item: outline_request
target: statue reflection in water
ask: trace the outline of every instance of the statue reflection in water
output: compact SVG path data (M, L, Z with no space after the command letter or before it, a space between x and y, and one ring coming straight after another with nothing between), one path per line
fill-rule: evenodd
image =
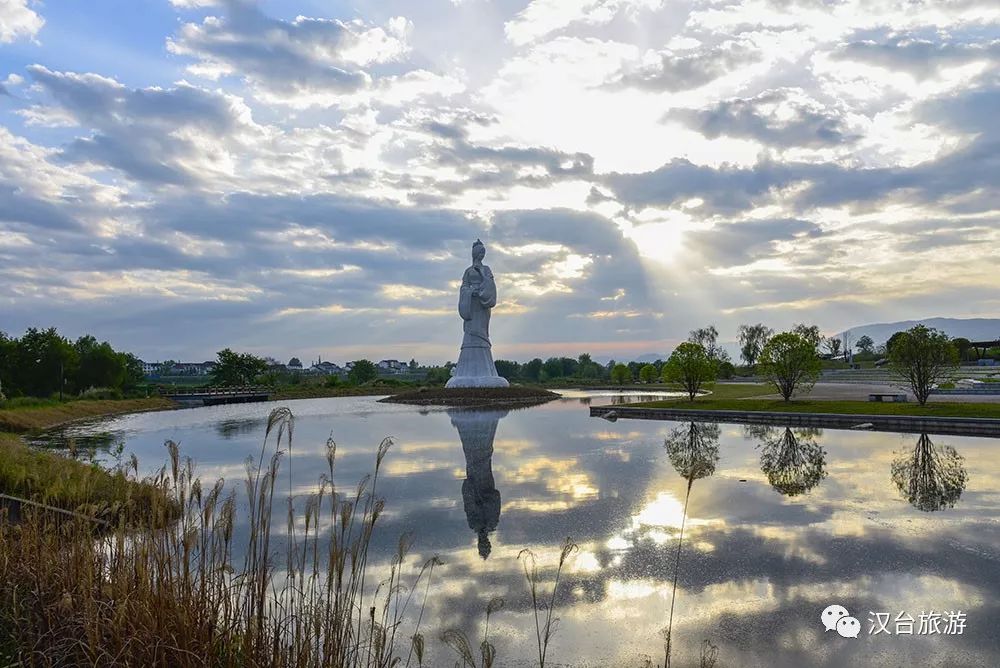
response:
M931 512L953 507L963 492L967 482L967 474L964 464L964 459L952 446L936 446L926 433L921 433L912 451L908 450L901 452L891 465L891 478L900 492L913 507L924 512Z
M493 446L498 421L507 415L507 411L491 411L450 409L448 413L454 426L458 431L466 461L466 477L462 485L463 504L469 526L477 535L479 555L485 560L491 552L490 533L494 532L500 519L501 495L496 488L492 467Z

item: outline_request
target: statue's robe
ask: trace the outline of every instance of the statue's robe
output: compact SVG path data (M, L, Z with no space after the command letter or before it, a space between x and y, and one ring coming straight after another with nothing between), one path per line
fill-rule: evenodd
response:
M497 292L495 280L492 272L488 266L474 264L465 271L459 293L458 310L463 320L463 338L459 358L447 387L507 387L507 381L498 375L492 356L489 329L491 310L497 304Z

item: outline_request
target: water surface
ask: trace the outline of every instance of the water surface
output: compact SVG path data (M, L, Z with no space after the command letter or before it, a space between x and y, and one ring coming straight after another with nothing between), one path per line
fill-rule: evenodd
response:
M459 628L479 638L486 603L497 595L508 603L490 622L501 666L528 666L534 653L534 624L518 552L525 547L536 552L547 586L563 538L571 537L581 548L570 560L558 601L561 622L548 654L561 666L641 666L646 658L662 664L663 636L673 599L673 666L696 665L706 640L719 649L717 666L1000 666L1000 442L992 439L621 420L614 424L588 416L587 405L622 401L617 393L573 391L551 404L515 411L464 411L383 404L370 397L288 401L296 419L290 484L297 496L310 493L325 465L325 442L332 435L338 444L337 484L348 488L373 468L376 447L385 435L396 439L382 470L379 490L387 507L375 545L375 567L384 569L401 533L413 533L412 570L438 553L446 564L436 571L423 627L435 665L454 665L454 659L436 638L445 628ZM119 445L138 456L148 472L165 461L164 440L175 440L195 461L203 479L241 480L246 457L259 454L269 404L245 404L133 415L72 426L50 441L71 437L105 452ZM844 605L864 627L856 640L825 631L819 616L829 604ZM919 634L919 615L961 610L967 623L962 633ZM890 613L889 632L901 612L914 618L913 635L870 635L870 615Z

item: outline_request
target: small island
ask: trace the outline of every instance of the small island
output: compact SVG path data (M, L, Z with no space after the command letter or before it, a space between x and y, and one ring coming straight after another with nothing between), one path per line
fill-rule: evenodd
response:
M519 386L501 387L458 388L420 388L380 399L379 402L418 405L430 405L456 407L496 407L509 408L526 407L544 403L561 397L558 393L538 388Z

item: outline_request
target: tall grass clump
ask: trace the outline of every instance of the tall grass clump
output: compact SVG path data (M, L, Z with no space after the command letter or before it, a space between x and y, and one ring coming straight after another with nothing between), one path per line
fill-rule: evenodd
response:
M569 538L565 539L560 555L554 578L552 590L547 602L539 590L540 578L534 553L528 549L523 549L517 557L522 560L523 569L529 588L534 616L539 668L545 668L549 642L557 629L559 620L554 616L556 605L556 597L563 568L568 557L578 550L578 546Z
M425 601L436 558L428 560L407 583L403 579L410 540L401 539L385 582L366 582L369 546L384 505L377 488L381 464L393 442L386 438L376 450L374 472L344 494L333 484L337 444L327 441L326 468L300 514L288 500L286 536L275 545L272 520L280 515L274 504L285 491L279 479L280 464L291 453L294 418L282 407L271 413L259 455L247 460L244 499L219 480L203 486L189 458L182 458L177 444L167 441L168 464L145 482L163 490L138 517L121 515L111 527L101 527L86 519L26 510L18 522L0 521L0 649L11 663L32 666L132 666L387 667L400 664L406 651L423 659L423 640L418 627L405 639L400 628L415 592L422 590ZM137 478L137 467L132 460L129 474Z

